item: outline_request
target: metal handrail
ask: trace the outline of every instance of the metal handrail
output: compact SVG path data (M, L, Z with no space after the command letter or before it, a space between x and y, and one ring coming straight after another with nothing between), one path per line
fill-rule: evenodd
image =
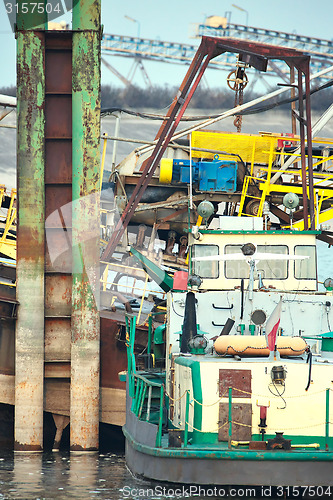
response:
M156 446L161 447L162 432L164 400L165 391L165 387L163 383L154 382L144 376L137 373L133 373L133 380L137 379L138 381L135 388L135 393L133 398L131 410L135 413L138 418L140 419L145 398L148 387L148 395L147 408L146 421L149 421L150 415L152 392L152 388L156 387L160 389L159 415L158 424L157 423L158 429L156 437Z

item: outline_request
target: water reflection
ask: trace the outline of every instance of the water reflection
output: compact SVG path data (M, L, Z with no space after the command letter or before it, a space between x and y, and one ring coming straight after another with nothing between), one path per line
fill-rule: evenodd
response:
M221 494L214 494L214 489L206 488L206 492L200 494L200 488L195 491L188 486L166 484L135 478L126 467L124 455L111 453L82 453L58 452L40 453L8 452L0 451L0 500L14 499L35 500L95 499L112 500L156 500L164 498L179 500L186 498L194 498L198 500L206 498L214 499L221 498ZM227 489L223 489L225 497L241 498L245 496L256 497L252 495L230 495Z
M12 494L17 494L17 497L24 498L25 493L28 492L36 497L40 496L43 490L42 481L43 477L42 464L42 457L41 453L31 453L27 454L22 452L15 452L14 455L13 480L12 479L13 486L10 490Z
M111 499L123 499L122 490L125 484L135 488L136 480L126 469L124 456L111 453L72 453L68 452L46 453L0 452L0 499L65 499L69 498L78 499L92 499L96 498Z

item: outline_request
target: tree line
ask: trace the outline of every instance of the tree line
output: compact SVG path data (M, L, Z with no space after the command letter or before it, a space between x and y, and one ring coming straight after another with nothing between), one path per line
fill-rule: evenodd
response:
M160 114L165 114L176 95L178 88L169 85L159 86L154 86L150 88L143 88L133 85L123 88L110 85L102 85L101 90L101 103L102 109L115 107L134 110L153 109ZM235 93L230 89L225 89L216 88L204 89L199 87L194 94L189 105L189 109L222 110L234 107L235 103ZM329 87L314 93L311 97L311 106L314 111L322 112L328 108L333 101L333 88ZM16 86L8 86L0 88L0 93L5 95L16 96ZM244 103L261 95L245 88L244 93ZM284 104L281 109L290 109L290 104Z
M140 109L154 109L163 114L171 104L177 93L178 88L166 85L164 86L156 86L149 88L142 88L135 86L130 86L125 89L109 85L102 85L101 94L102 109L111 107L128 108L135 110ZM197 88L190 102L189 107L191 109L220 110L229 109L235 106L235 92L230 89L211 88L209 89ZM333 87L329 87L317 92L313 93L311 97L311 106L313 110L321 112L327 109L333 101ZM258 97L263 94L244 88L244 102L247 102ZM281 106L281 109L290 110L290 102ZM287 91L280 99L288 99Z

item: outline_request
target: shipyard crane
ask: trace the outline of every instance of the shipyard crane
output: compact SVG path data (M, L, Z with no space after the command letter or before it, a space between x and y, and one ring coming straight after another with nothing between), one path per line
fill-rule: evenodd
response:
M130 87L132 84L130 80L129 80L125 77L109 63L106 59L102 57L101 60L102 63L118 78L119 78L126 87Z
M143 73L146 85L148 76L146 71L142 66L142 60L150 60L159 62L190 65L196 53L198 47L194 45L133 37L111 34L103 34L101 49L104 57L109 55L125 57L134 59L141 62L140 68ZM210 63L210 68L230 71L235 65L235 56L229 53L226 53ZM132 71L127 79L132 82L135 72ZM121 75L117 75L123 83L126 78Z

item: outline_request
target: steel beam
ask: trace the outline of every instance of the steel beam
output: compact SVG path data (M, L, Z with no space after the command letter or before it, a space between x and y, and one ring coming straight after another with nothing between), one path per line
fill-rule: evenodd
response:
M44 96L45 86L44 63L44 17L38 14L31 18L17 14L17 105L18 109L17 140L17 167L19 200L18 209L17 264L17 298L20 304L18 312L16 331L15 379L15 450L43 450L43 390L44 368L44 213ZM39 30L33 30L39 24Z
M303 206L304 222L304 229L308 231L308 206L307 183L306 161L305 144L305 138L304 115L303 94L302 77L302 73L299 69L298 74L298 87L299 109L299 122L300 136L301 158L302 180Z
M101 36L100 15L100 0L79 0L73 7L73 50L72 63L73 67L72 88L73 145L72 190L73 205L72 212L73 273L72 292L72 330L71 353L71 381L70 442L71 450L94 450L98 448L99 421L99 378L100 374L99 357L100 334L98 302L99 286L99 207L100 127L100 40Z
M312 127L311 116L310 93L310 72L309 63L308 61L305 72L305 88L306 92L305 103L306 112L307 134L308 158L308 175L309 197L310 207L309 205L310 225L310 229L313 230L315 229L315 211L314 207L315 203L314 198L313 170L312 143Z

